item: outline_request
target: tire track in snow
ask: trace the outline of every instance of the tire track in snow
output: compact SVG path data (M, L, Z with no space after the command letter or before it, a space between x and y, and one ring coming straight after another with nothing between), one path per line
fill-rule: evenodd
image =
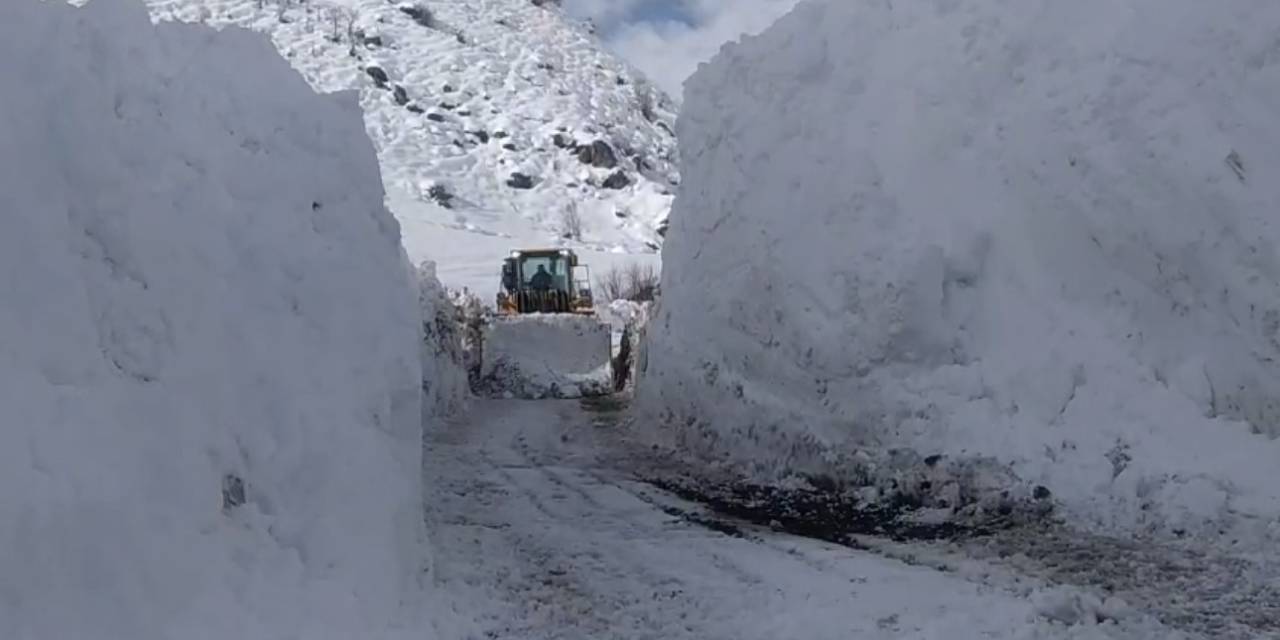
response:
M676 509L711 519L714 515L635 480L635 459L621 454L615 431L592 426L591 416L566 410L567 403L481 403L476 407L472 421L428 434L425 473L437 568L433 579L472 627L449 638L615 638L771 640L789 638L844 640L848 638L963 637L1074 639L1171 637L1131 623L1112 629L1065 627L1040 620L1025 596L975 578L960 577L866 553L775 533L766 527L742 526L742 536L725 535L672 513Z

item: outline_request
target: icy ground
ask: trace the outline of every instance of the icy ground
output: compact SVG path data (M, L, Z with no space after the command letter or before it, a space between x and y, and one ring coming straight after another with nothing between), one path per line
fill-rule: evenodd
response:
M669 471L651 455L627 442L618 407L569 401L479 401L471 414L428 434L424 458L427 522L436 551L431 575L453 618L441 621L442 638L499 638L830 639L867 638L1259 638L1274 634L1275 595L1260 565L1241 560L1218 562L1153 548L1125 547L1112 541L1062 540L1045 531L1013 533L970 543L892 543L865 537L850 545L829 544L735 521L659 490L644 480ZM1108 597L1104 587L1108 580L1117 597Z

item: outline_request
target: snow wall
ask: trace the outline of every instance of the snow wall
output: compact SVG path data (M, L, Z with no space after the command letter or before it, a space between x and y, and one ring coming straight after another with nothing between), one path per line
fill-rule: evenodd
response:
M432 418L463 413L471 393L467 373L467 360L464 347L465 318L461 317L461 311L437 276L435 262L423 261L417 268L423 339L421 345L420 359L422 370L423 410L423 422L428 425Z
M653 305L652 301L639 302L619 299L613 301L606 306L597 308L598 317L610 324L611 334L612 373L614 389L623 392L634 392L635 381L638 368L637 354L641 352L645 327L651 309Z
M152 25L141 1L95 0L83 8L35 0L0 2L0 168L0 488L0 637L28 640L90 638L422 638L420 576L427 560L422 519L420 318L412 272L402 253L397 223L385 209L378 165L354 95L317 96L260 34L179 24Z
M651 323L639 406L661 426L658 435L702 457L741 463L760 474L819 473L893 492L913 492L927 506L951 510L1001 492L1052 500L1073 522L1110 531L1277 536L1280 421L1280 223L1280 45L1271 26L1280 24L1280 4L1267 0L1080 0L934 0L918 2L805 2L763 34L727 46L688 82L679 128L683 177L665 250L661 308Z

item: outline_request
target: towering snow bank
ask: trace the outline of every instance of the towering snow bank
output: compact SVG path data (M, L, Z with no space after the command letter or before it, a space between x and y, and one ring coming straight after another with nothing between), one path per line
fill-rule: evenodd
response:
M172 24L153 27L141 2L96 0L83 9L35 0L9 0L0 8L0 260L0 635L5 638L387 638L393 625L410 623L399 610L405 598L417 598L416 577L422 569L419 320L396 222L383 207L378 166L354 96L318 97L260 35Z
M1266 0L1208 3L1193 0L933 1L906 3L804 3L764 34L727 47L689 82L678 132L685 166L665 253L662 310L652 323L643 404L688 446L703 453L758 463L764 471L828 471L856 481L931 479L925 502L953 507L986 488L1042 484L1076 521L1114 530L1215 531L1224 526L1274 533L1280 502L1274 471L1280 459L1280 255L1280 181L1280 46L1270 25L1280 24L1280 5Z

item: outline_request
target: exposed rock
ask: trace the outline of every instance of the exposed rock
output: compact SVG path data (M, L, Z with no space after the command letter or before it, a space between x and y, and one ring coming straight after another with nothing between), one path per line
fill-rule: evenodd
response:
M443 207L447 209L452 208L452 202L455 196L448 189L445 185L437 183L432 185L428 191L428 196Z
M400 11L412 18L415 22L424 27L433 28L437 25L435 19L430 9L423 5L419 4L399 6Z
M381 68L376 66L370 66L365 69L366 74L370 76L378 87L382 88L386 88L389 78L385 71Z
M408 104L409 100L407 92L403 86L396 84L393 89L393 97L396 103L402 106Z
M628 186L632 183L630 178L623 171L619 170L613 173L602 183L602 187L609 189L622 189Z
M234 474L224 474L222 483L223 510L231 510L246 503L246 494L244 482L240 477Z
M599 168L611 169L617 167L617 158L613 149L608 143L601 140L597 140L588 145L584 145L578 148L577 153L578 159L585 164ZM622 185L626 186L629 182Z
M572 150L577 148L577 144L572 137L564 133L558 133L553 136L553 144L560 149Z
M533 178L525 174L518 172L513 172L507 181L507 185L516 189L532 189L535 183Z

